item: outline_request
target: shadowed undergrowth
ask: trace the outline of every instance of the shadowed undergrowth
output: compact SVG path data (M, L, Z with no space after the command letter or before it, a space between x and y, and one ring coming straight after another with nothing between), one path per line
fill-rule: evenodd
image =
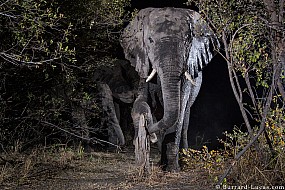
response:
M0 188L5 189L80 189L155 189L203 189L211 186L207 173L197 168L187 172L171 173L163 172L156 164L159 160L157 152L152 152L151 157L151 171L149 175L143 177L139 175L139 172L135 165L134 153L131 149L123 153L105 152L93 152L89 154L83 152L81 147L75 149L59 147L50 147L38 148L26 153L21 153L1 154L0 167Z

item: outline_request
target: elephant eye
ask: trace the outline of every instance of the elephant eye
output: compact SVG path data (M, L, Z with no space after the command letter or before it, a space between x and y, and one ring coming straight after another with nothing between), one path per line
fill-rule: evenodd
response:
M150 43L153 43L154 42L152 38L150 36L149 39Z

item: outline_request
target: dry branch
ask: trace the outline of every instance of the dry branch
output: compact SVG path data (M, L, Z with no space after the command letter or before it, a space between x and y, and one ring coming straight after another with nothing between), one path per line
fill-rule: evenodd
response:
M220 179L218 182L219 185L221 185L224 179L229 173L233 167L238 161L245 152L256 142L259 137L265 130L266 122L268 113L269 113L271 103L273 98L273 94L276 84L276 78L279 78L278 77L277 72L275 69L272 77L272 81L268 95L266 99L266 103L264 106L262 117L262 119L258 133L254 136L248 144L237 154L232 162L229 167L220 178ZM276 76L277 74L277 77Z
M147 134L146 127L147 126L146 123L145 117L142 113L140 116L140 118L138 130L138 134L134 141L135 149L135 153L136 163L139 168L140 175L145 173L149 173L150 171L149 155L150 151L150 144L149 135Z

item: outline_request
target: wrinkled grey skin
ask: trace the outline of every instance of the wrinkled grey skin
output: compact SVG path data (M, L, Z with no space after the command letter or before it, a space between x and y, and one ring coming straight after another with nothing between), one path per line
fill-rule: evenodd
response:
M101 120L101 124L103 127L104 123L107 125L108 135L108 141L113 144L121 146L125 144L125 139L121 127L119 123L119 109L116 109L116 104L113 99L113 94L108 85L104 83L98 83L97 85L99 90L101 99L102 107L103 117Z
M120 124L120 106L114 100L114 98L128 104L133 103L135 95L135 90L132 86L134 81L137 75L128 65L130 64L126 61L122 60L118 60L113 63L115 67L98 69L94 76L94 81L97 81L97 85L101 99L103 115L102 122L101 120L102 125L107 125L108 133L108 140L112 143L121 146L125 144L125 139ZM128 77L130 78L125 78L124 76Z
M162 147L162 164L166 165L166 169L170 171L179 171L178 157L178 153L181 137L183 141L182 146L187 148L187 131L189 122L190 108L194 101L199 91L202 81L201 69L209 63L213 56L212 51L212 46L218 46L218 42L213 32L210 28L197 12L188 9L168 8L148 8L140 11L131 23L127 26L122 35L121 44L124 50L125 56L135 68L141 79L140 85L141 93L145 93L143 89L145 81L153 69L157 70L157 75L160 80L163 102L163 107L164 111L162 119L152 124L148 125L148 132L153 133L158 131L164 135ZM194 86L185 76L186 71L195 82ZM133 107L139 107L141 101L136 101Z

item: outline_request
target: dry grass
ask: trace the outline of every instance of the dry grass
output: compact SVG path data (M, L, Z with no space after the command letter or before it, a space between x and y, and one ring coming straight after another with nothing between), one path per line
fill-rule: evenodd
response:
M26 153L21 153L2 154L0 161L0 189L23 189L27 190L32 189L59 189L70 190L117 189L135 190L148 189L186 189L213 189L216 179L228 165L227 160L221 161L221 155L216 152L200 152L191 159L187 160L191 163L186 170L176 173L163 172L155 163L159 161L158 153L152 151L151 156L152 167L149 175L140 176L140 172L135 165L135 162L133 150L129 150L124 153L96 152L89 154L84 153L82 148L72 149L60 145L56 147L42 148L38 148ZM284 153L279 154L273 159L264 155L260 155L253 151L249 151L241 159L227 178L227 185L241 185L245 184L260 185L281 185L285 178L285 157Z
M274 130L269 128L267 131L272 138L273 149L270 149L264 136L259 137L258 146L254 146L247 151L243 155L236 163L230 172L223 181L223 185L234 186L243 186L250 185L258 187L267 186L279 186L284 189L285 185L285 155L284 148L285 142L284 129L275 127ZM214 181L218 182L218 178L225 172L232 162L235 155L243 149L247 144L249 140L249 136L245 133L237 129L232 133L225 133L228 138L226 141L221 141L225 146L224 150L214 151L216 150L209 151L207 147L205 147L201 150L195 150L191 149L183 150L181 154L183 154L182 161L187 169L204 168L208 175Z
M153 162L151 171L149 175L144 177L139 177L139 172L136 167L133 150L130 150L125 153L94 152L90 154L85 154L79 149L74 150L63 147L55 148L39 148L28 153L24 154L14 153L9 155L5 154L1 155L6 161L0 160L0 189L65 189L77 189L87 190L96 189L165 189L206 189L212 186L211 181L207 173L197 170L193 170L185 172L173 173L164 172L153 163L158 163L158 154L153 152L151 160Z
M269 151L264 150L264 151L260 150L259 152L253 151L249 151L245 153L245 154L234 168L233 172L230 176L232 183L261 185L259 186L266 185L272 186L277 185L285 185L285 153L281 152L277 153L273 158Z
M2 160L0 163L0 185L1 189L12 189L24 185L33 183L39 180L56 175L60 171L67 167L66 160L71 159L65 155L61 155L60 152L54 153L47 151L43 149L35 149L31 152L21 153L15 152L8 154L1 154Z

